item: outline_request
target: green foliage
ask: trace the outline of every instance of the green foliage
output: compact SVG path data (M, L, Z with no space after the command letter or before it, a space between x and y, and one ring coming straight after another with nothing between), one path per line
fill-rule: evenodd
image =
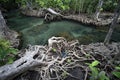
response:
M73 61L71 59L67 59L67 63L71 63Z
M0 2L6 6L7 7L14 3L14 4L16 3L20 6L24 8L28 6L27 2L28 4L29 2L32 7L33 8L37 9L42 8L46 8L50 7L51 8L55 8L65 11L71 11L76 13L81 12L85 12L90 14L95 12L95 11L97 7L97 3L98 5L99 0L0 0ZM115 7L116 7L117 3L118 0L104 0L104 2L103 7L99 10L108 11L114 11ZM10 4L7 4L8 3Z
M90 74L91 76L90 80L96 80L98 77L99 72L98 74L98 68L94 67L97 66L99 63L99 61L95 61L93 62L90 64L89 63L89 67L92 73Z
M27 3L30 3L32 7L37 9L45 7L44 8L52 7L50 8L56 8L64 11L68 10L72 10L72 11L77 13L80 12L85 12L90 14L94 12L95 12L95 11L97 7L98 1L100 0L14 0L16 1L12 0L0 0L0 2L4 3L2 4L11 3L16 3L20 5L24 8L27 7ZM103 7L99 10L110 11L114 11L115 7L116 7L117 3L118 0L104 0L104 2Z
M52 48L52 51L54 52L58 51L54 48Z
M89 2L86 6L88 5L88 7L86 7L86 12L90 14L95 12L95 11L97 7L97 5L95 5L99 2L96 0L91 0L93 1L89 0Z
M98 62L97 60L93 62L89 65L93 67L94 67L98 65L99 63L99 61Z
M64 80L68 75L66 71L63 71L65 72L61 72L63 73L61 74Z
M10 42L4 39L0 39L0 65L3 65L7 63L12 63L14 59L14 55L18 54L17 53L17 49L15 49L10 46Z
M117 3L118 0L104 0L103 9L105 11L114 11L115 7L116 7Z
M62 10L66 10L69 9L69 5L68 5L70 0L35 0L35 3L38 4L39 7L45 7L46 8L47 7L58 8Z
M114 71L116 72L112 72L113 75L120 79L120 72Z
M115 71L112 72L113 75L120 79L120 66L116 67L115 66Z
M0 2L8 2L10 0L0 0Z
M109 80L109 78L105 75L105 71L100 71L99 68L96 67L100 62L96 60L94 61L90 64L88 62L89 67L91 71L90 75L90 77L91 75L90 80Z
M6 10L16 9L17 7L17 3L16 5L15 0L0 0L0 7L1 7Z
M109 79L106 75L105 71L102 71L98 74L99 80L109 80Z
M120 66L114 68L117 70L120 70Z

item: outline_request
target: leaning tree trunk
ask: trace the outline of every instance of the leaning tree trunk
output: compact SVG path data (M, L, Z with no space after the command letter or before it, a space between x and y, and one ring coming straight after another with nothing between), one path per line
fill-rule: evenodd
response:
M5 36L5 32L7 28L6 25L5 21L2 15L1 11L0 10L0 38L4 37Z
M96 9L95 15L94 16L94 20L95 18L98 22L99 21L99 17L103 3L104 1L103 0L99 0L98 5Z
M108 32L106 37L104 41L105 44L108 44L112 35L114 29L118 19L120 14L120 0L118 0L118 5L115 11L113 20L110 26L109 32Z
M6 24L5 20L2 15L1 10L0 11L0 40L2 38L6 39L10 41L12 46L14 47L18 47L19 43L19 39L18 38L19 34L18 33L14 31L9 29Z

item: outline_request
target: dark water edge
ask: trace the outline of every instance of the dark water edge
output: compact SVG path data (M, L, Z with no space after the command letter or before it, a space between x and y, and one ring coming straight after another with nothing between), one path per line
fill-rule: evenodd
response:
M60 36L64 37L68 40L78 39L81 45L82 44L86 44L98 42L103 42L108 30L108 27L98 27L91 25L84 25L80 23L74 21L68 20L57 21L48 23L44 23L43 20L43 18L30 17L21 15L20 13L10 13L8 16L7 23L10 28L17 31L21 34L22 34L22 39L21 37L22 42L22 46L21 47L25 48L28 44L35 45L39 45L37 44L44 45L46 44L48 39L53 36ZM120 25L117 25L117 27L114 32L112 36L111 42L112 41L119 42L120 40L119 35L120 37Z

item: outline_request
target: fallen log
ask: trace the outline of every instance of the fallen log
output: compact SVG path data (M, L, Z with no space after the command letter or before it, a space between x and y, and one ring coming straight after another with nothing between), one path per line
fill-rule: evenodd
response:
M0 67L0 80L10 80L22 73L32 68L33 67L40 65L43 65L47 64L43 62L44 56L45 58L44 49L43 51L44 47L42 46L33 46L35 47L30 47L30 49L26 50L25 55L26 56L22 57L16 61L12 64L6 65L2 67Z

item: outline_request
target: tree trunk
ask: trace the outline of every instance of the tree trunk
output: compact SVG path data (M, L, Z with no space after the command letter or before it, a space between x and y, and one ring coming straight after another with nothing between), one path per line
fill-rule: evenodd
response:
M99 0L98 5L96 9L95 16L94 14L94 19L98 20L99 22L99 17L103 3L104 1L103 0Z
M5 32L7 28L6 25L5 21L2 15L1 10L0 12L0 38L3 38L5 36Z
M120 0L118 0L118 5L115 11L113 20L110 26L110 28L104 41L104 44L109 44L109 42L111 38L112 34L116 24L120 14Z
M14 31L9 29L7 26L5 21L2 15L1 10L0 11L0 39L3 38L4 38L10 41L11 42L11 46L16 47L18 47L19 43L20 40L18 39L19 35L18 33Z

